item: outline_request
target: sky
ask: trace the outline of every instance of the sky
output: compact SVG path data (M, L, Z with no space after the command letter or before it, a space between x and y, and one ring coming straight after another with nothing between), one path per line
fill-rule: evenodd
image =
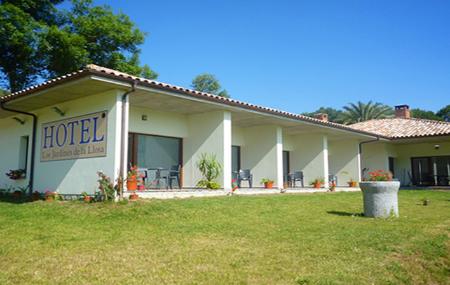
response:
M450 103L450 1L444 0L358 0L302 1L298 0L258 1L233 1L203 0L181 1L95 0L94 4L108 4L115 10L124 12L148 35L142 48L141 61L159 73L159 81L189 87L193 78L198 74L206 72L214 74L233 98L261 105L297 113L314 111L322 106L339 108L351 102L372 100L390 105L408 104L413 108L420 108L435 111Z

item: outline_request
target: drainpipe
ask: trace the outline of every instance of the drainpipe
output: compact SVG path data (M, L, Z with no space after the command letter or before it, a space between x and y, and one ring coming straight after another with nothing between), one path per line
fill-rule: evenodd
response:
M362 149L362 145L365 144L376 142L380 140L380 138L378 135L376 138L371 140L365 141L360 142L358 148L360 159L360 166L361 164L361 159ZM360 174L362 179L364 172L362 168L361 171L360 169L361 173Z
M123 94L122 97L121 121L121 130L120 161L119 165L120 169L120 173L119 178L123 179L122 180L120 192L120 196L123 197L124 179L123 173L123 169L124 169L126 164L125 159L125 144L127 143L127 139L124 134L126 127L127 122L125 121L126 111L126 103L128 98L131 93L135 92L138 81L134 80L132 84L131 89Z
M1 102L0 104L0 108L7 111L26 115L31 116L33 120L32 131L31 155L30 161L30 165L29 184L28 186L29 190L29 194L31 195L33 191L34 174L35 158L36 141L37 123L37 117L35 114L19 110L12 109L5 106L5 102Z

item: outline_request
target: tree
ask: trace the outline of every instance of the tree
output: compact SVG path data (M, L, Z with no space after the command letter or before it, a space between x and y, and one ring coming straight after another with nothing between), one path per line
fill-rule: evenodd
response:
M41 27L40 23L36 21L21 9L9 3L0 4L0 70L2 77L2 81L8 81L9 83L3 86L14 91L22 89L30 85L36 80L43 65L42 59L38 54L37 47L39 43L39 37L37 31Z
M417 108L413 108L415 109L411 109L411 115L413 118L417 118L433 120L442 120L444 119L437 115L432 111L429 111Z
M343 116L343 122L347 124L355 123L368 120L386 118L392 116L393 112L392 107L385 105L381 103L374 103L371 101L364 103L359 101L355 104L353 103L347 104L349 105L343 107L344 111Z
M315 114L322 113L328 114L328 120L332 122L341 123L343 123L343 111L341 110L335 109L331 107L320 107L319 109L314 112L308 113L303 113L303 115L307 116L314 117Z
M57 24L62 20L55 5L62 3L65 0L1 0L0 3L4 4L8 3L20 9L25 13L29 14L34 20L39 22L43 22L50 25L53 24Z
M450 105L448 105L442 108L438 111L437 110L436 115L442 119L442 120L449 121L450 115Z
M191 85L193 89L198 91L203 92L209 93L224 97L229 97L228 93L225 89L221 90L221 86L218 80L214 75L208 73L204 73L199 75L194 78Z
M7 82L4 86L14 91L22 89L36 82L39 77L44 79L65 74L82 68L89 62L138 76L154 79L158 75L147 65L141 66L139 59L140 50L138 46L144 42L145 34L137 28L127 15L120 13L115 14L109 6L93 6L92 0L72 0L70 10L58 10L55 5L64 2L61 0L0 0L0 71Z

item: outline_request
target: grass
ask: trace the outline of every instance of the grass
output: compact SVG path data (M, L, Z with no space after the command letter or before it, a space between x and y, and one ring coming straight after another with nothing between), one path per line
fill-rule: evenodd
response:
M400 219L374 219L362 217L361 193L348 193L243 197L226 197L161 201L153 200L124 204L84 204L80 202L38 202L18 204L0 202L0 284L253 284L449 284L450 268L449 256L450 212L450 192L438 191L401 191L399 196L400 206ZM430 200L429 206L423 206L421 200L426 197Z

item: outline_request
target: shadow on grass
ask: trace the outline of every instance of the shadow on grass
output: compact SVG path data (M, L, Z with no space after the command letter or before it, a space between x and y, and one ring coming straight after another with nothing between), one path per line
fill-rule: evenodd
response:
M340 211L327 211L328 215L329 214L340 216L345 216L360 217L364 217L364 214L362 213L355 213Z

